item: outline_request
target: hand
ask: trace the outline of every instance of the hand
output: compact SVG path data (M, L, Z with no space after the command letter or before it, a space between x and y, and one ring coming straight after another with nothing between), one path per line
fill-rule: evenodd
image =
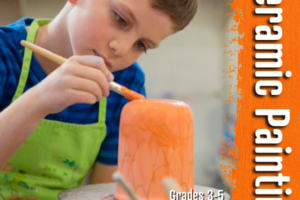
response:
M109 82L113 80L113 75L107 68L104 62L100 57L92 56L74 56L70 58L62 65L54 71L38 85L32 88L34 94L36 106L39 106L40 110L46 115L60 112L69 106L78 103L94 104L103 97L107 97L109 94Z

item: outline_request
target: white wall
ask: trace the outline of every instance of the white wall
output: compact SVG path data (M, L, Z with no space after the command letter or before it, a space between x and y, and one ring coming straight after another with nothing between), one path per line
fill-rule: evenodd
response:
M20 7L18 1L19 0L0 0L0 26L3 25L8 24L21 17L20 11Z
M61 10L63 6L66 2L66 0L19 0L21 11L22 16L30 16L38 18L52 18Z

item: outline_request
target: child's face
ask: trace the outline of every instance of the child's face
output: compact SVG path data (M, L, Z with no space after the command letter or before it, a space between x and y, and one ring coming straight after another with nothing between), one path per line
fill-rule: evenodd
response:
M149 6L149 0L79 0L69 14L68 19L68 29L70 37L70 41L75 55L97 55L103 57L106 62L108 69L113 72L126 68L136 61L146 50L154 48L165 38L173 33L173 25L168 15Z

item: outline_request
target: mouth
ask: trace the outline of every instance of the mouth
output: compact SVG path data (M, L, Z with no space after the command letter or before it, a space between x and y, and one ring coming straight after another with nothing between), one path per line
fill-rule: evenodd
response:
M96 56L100 57L104 60L105 64L108 68L111 68L111 64L106 57L105 57L98 53L97 52L96 50L93 50L93 54Z

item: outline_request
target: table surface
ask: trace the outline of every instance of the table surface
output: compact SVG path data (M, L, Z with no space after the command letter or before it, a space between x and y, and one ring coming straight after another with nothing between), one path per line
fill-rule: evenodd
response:
M115 183L111 183L109 184L105 184L89 185L69 190L63 192L59 195L58 200L114 200L114 196L113 195L116 189L116 185ZM208 199L208 191L211 190L214 192L214 198L210 200L230 200L230 195L224 192L223 195L225 196L222 198L217 197L218 193L217 189L201 186L195 185L194 188L194 192L203 192L206 197L205 199Z

